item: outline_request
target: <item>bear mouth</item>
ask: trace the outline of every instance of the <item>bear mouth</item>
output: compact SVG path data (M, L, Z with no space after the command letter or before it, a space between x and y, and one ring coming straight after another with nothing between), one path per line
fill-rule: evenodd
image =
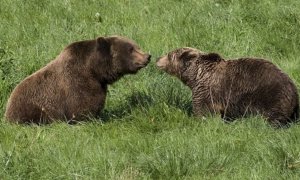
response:
M157 68L161 70L164 70L165 68L165 66L160 64L156 63Z
M159 69L163 69L164 67L164 66L156 64L156 65Z
M140 69L146 67L149 63L151 61L147 61L144 63L139 64L141 63L137 63L135 64L138 69Z
M147 66L148 63L142 63L144 64L136 63L135 63L130 71L130 73L136 74L134 73L136 73L141 69Z
M140 64L136 66L138 68L136 69L141 69L147 66L147 64Z

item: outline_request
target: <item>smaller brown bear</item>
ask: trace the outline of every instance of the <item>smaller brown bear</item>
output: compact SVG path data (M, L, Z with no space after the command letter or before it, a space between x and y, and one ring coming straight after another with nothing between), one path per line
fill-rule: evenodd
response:
M215 53L205 53L193 48L179 48L158 59L156 64L159 68L180 79L186 85L192 89L192 101L194 114L198 116L203 116L206 112L215 113L220 113L222 118L226 121L230 121L236 118L243 117L250 114L262 114L273 126L282 126L287 125L291 122L295 122L299 117L299 106L297 89L291 79L283 72L270 62L263 59L251 58L242 58L235 60L225 60L219 55Z
M10 121L20 123L49 123L56 120L63 120L72 121L83 120L86 115L97 115L103 109L106 97L107 89L107 85L111 84L126 74L134 74L149 63L151 55L143 52L140 49L133 41L123 37L114 36L108 37L99 37L98 39L75 42L69 45L57 56L57 58L41 69L31 75L21 82L13 91L8 101L5 116Z

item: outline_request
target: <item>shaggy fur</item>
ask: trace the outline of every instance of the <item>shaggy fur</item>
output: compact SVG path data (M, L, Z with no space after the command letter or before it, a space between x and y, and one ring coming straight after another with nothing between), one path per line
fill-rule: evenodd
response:
M28 77L19 84L13 91L8 101L5 116L10 121L20 123L49 123L55 120L82 120L85 115L97 115L104 106L107 90L107 85L113 83L126 74L134 74L140 69L146 66L150 60L150 55L143 53L135 43L127 38L115 36L109 37L100 37L96 39L77 42L72 43L68 46L59 54L57 58L44 67Z
M219 113L224 120L229 121L251 114L262 114L273 126L281 126L296 121L299 117L299 106L297 89L291 79L283 72L270 62L263 59L251 58L242 58L235 60L225 60L219 55L215 53L205 53L193 48L181 48L171 52L157 60L157 66L168 73L177 77L192 90L192 94L193 110L196 115L203 116L206 112Z

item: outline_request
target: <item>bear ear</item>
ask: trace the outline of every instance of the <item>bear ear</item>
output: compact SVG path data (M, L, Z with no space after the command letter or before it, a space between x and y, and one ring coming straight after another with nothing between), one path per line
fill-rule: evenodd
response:
M96 41L97 43L97 48L101 53L105 54L109 54L110 52L111 45L109 41L109 40L104 37L98 37Z
M184 61L188 61L192 59L197 57L197 54L193 53L190 52L190 51L186 51L182 53L179 57L179 59L183 60Z
M208 54L202 55L202 59L210 61L218 62L222 60L223 59L219 54L215 53L210 53Z

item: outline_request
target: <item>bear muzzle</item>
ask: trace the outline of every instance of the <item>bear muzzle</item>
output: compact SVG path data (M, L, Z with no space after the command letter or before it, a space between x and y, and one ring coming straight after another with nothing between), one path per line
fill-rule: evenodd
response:
M135 64L139 70L140 69L146 67L149 63L151 59L151 55L150 54L146 54L142 56L144 57L139 60L140 61L135 62Z
M165 69L168 63L167 57L165 56L163 57L159 57L156 61L156 66L160 69Z

